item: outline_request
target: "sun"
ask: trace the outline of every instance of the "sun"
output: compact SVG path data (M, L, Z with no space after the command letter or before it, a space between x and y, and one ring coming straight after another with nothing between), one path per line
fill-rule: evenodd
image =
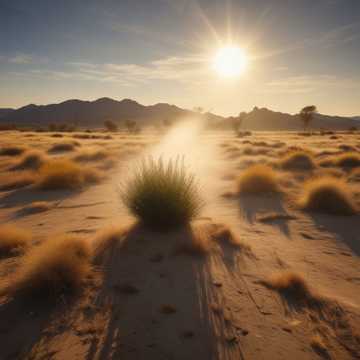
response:
M213 67L216 72L221 76L226 77L236 77L242 74L246 70L248 63L248 59L246 54L242 48L235 46L227 46L219 49L215 55L213 61Z

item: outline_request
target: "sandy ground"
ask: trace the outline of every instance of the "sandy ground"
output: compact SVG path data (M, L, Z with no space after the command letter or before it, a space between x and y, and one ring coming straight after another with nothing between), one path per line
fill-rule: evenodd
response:
M3 298L0 307L0 359L290 359L360 359L360 239L357 231L360 215L347 217L307 213L296 208L296 198L300 193L305 179L327 171L336 171L337 176L349 178L350 174L338 169L318 168L314 171L288 172L278 170L284 196L227 196L235 190L237 176L251 163L275 164L281 156L295 146L311 150L317 162L333 153L343 153L345 144L358 153L360 146L360 134L347 134L302 136L295 133L258 132L242 139L229 132L203 132L193 125L184 124L162 136L113 134L111 139L77 139L83 149L106 148L115 152L116 165L104 171L106 176L102 182L81 192L58 191L42 192L26 188L0 193L0 222L13 224L31 230L38 241L66 233L79 235L93 241L97 233L109 227L126 227L133 221L119 202L118 185L127 179L136 161L146 155L169 157L184 156L184 161L197 176L206 204L197 225L206 227L214 223L228 225L242 241L251 246L251 254L224 244L218 244L204 257L174 254L174 244L191 236L187 230L164 234L151 233L135 225L123 237L123 245L111 249L97 262L80 295L73 299L60 299L56 305L26 303ZM275 292L262 285L262 279L281 270L291 270L303 274L310 287L333 301L333 307L325 314L315 309L300 308L286 301ZM1 145L20 144L45 151L54 143L72 139L73 133L59 139L45 133L2 132L0 136ZM22 208L33 201L49 201L52 206L48 211L37 214L23 214ZM2 282L16 269L19 257L0 259L0 273ZM0 166L2 174L16 158L2 157ZM356 179L351 182L355 200L359 203L360 186ZM315 336L320 336L324 346L320 348L311 343ZM249 154L248 148L257 149L256 154Z

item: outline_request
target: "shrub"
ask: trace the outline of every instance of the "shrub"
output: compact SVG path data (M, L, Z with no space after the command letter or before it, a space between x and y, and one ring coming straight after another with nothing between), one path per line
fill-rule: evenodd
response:
M296 300L296 302L300 302L304 304L310 304L314 302L317 298L317 296L313 294L304 278L301 275L291 271L282 271L271 276L263 282L266 286L272 289L277 291L288 299Z
M7 292L12 295L23 294L43 296L52 296L77 290L90 270L90 256L91 254L89 245L84 239L63 237L47 240L30 250L23 258L16 273L7 288Z
M2 225L0 228L0 255L7 255L11 254L11 252L20 248L25 248L30 244L32 237L30 233L24 230L22 230L14 226L6 225Z
M0 150L0 155L3 156L17 156L23 154L26 149L24 147L20 146L10 146L6 147L2 147Z
M309 153L301 151L297 151L292 153L291 153L283 158L280 162L280 165L283 169L288 170L310 170L314 168L315 164L312 157Z
M98 182L100 178L99 173L95 170L77 164L70 160L64 159L62 160L55 160L45 163L39 170L38 179L34 186L37 188L43 190L53 190L66 189L73 190L82 188L87 185Z
M347 185L344 181L331 177L325 177L312 180L306 184L304 194L300 201L300 205L303 209L313 211L337 215L352 215L356 213L356 209L351 197L351 195Z
M253 165L246 169L240 176L238 180L238 189L239 193L250 193L254 194L261 193L280 192L280 188L278 184L276 174L272 168L268 166L264 165Z
M106 120L104 123L105 126L108 131L114 132L118 131L118 126L114 122L110 120Z
M350 168L359 167L360 165L360 155L356 153L352 152L350 152L340 156L339 158L335 160L335 164L338 166L345 168Z
M19 161L18 163L11 168L11 170L36 170L38 169L45 163L46 159L45 155L42 152L34 150L25 154L24 155Z
M121 191L121 199L130 212L140 220L146 226L159 230L167 229L179 226L187 223L197 216L203 205L194 176L187 173L183 162L170 160L166 165L161 159L155 160L151 158L143 161L135 171L133 177Z
M74 156L73 160L79 162L84 162L99 161L107 159L111 156L110 152L105 150L95 150L93 151L85 151L81 152L75 156Z
M48 151L49 153L64 152L74 151L76 147L80 145L76 142L62 142L64 143L59 143L53 144L49 150Z

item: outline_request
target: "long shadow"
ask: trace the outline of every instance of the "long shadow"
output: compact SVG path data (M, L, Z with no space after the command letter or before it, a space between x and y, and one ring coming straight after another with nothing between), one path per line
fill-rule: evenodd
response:
M49 336L56 336L57 333L48 333L46 332L53 319L64 316L71 307L71 303L65 304L52 301L34 299L20 296L0 305L0 316L1 320L0 329L1 348L0 355L0 359L17 359L32 358L32 353L37 351L37 345L40 345Z
M310 215L316 227L317 227L322 231L326 230L327 231L334 234L337 240L346 244L352 251L352 252L358 256L360 256L360 238L355 229L357 230L360 219L360 215L346 216L339 216L323 214L312 212Z
M243 194L239 198L239 204L240 210L243 215L248 222L252 224L258 219L258 215L277 214L288 215L286 210L283 205L283 200L281 195L276 194L254 195ZM271 221L271 224L277 225L279 229L282 233L288 237L290 237L290 230L286 219L279 217L277 220Z
M28 188L23 188L25 189L14 190L6 194L0 198L0 208L9 208L17 206L22 206L27 205L35 201L61 201L80 192L76 192L67 190L49 191L39 191Z
M178 246L191 240L192 234L190 228L174 233L160 234L148 232L136 225L128 234L122 244L116 243L106 250L102 259L104 274L103 284L97 297L98 306L109 308L105 335L102 341L94 341L89 348L87 360L96 359L226 359L234 358L243 360L240 345L226 341L227 329L211 309L210 304L216 299L218 290L214 284L210 267L209 256L191 255L177 251Z

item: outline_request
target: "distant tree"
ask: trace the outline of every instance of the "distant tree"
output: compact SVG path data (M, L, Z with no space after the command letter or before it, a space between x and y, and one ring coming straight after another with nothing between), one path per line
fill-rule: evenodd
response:
M107 130L111 132L115 132L118 131L118 127L117 124L110 120L106 120L105 122L104 120L104 125Z
M315 105L311 105L305 107L301 110L299 115L301 120L302 120L304 126L304 130L305 132L310 123L313 119L315 113L317 113L317 109Z
M141 132L141 128L140 128L135 120L126 120L125 123L125 125L129 133L137 134L137 133Z

